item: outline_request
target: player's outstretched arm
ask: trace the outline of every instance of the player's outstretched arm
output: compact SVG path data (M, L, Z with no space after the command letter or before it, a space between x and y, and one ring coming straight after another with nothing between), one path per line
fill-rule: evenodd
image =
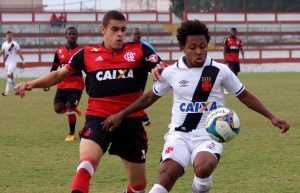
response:
M26 64L24 60L24 57L23 57L21 49L17 51L18 54L22 62L21 68L25 68L26 66Z
M272 123L272 124L280 129L282 133L284 133L288 131L290 126L289 125L286 121L272 114L263 104L260 100L245 89L241 94L236 97L249 108L259 113L269 119Z
M160 98L160 96L158 96L152 92L152 90L142 96L138 99L132 104L125 109L116 114L114 114L110 116L103 122L102 123L102 129L108 132L111 131L112 131L121 124L122 120L129 115L135 112L141 111L141 110L145 109L150 106Z
M16 84L15 90L21 97L25 96L25 91L27 90L29 91L34 88L47 88L52 86L55 85L63 80L67 77L74 73L65 68L59 69L61 70L51 72L48 74L33 80L34 81L26 82L22 82L17 85Z

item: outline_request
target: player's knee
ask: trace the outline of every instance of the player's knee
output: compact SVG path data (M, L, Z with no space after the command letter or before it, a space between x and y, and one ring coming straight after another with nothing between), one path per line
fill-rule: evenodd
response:
M130 185L129 183L127 190L128 193L145 193L145 191L147 183L145 182L143 183L134 185Z
M194 166L195 175L200 178L207 178L211 175L217 164L215 160L205 160L205 161L200 163L200 164Z
M209 193L210 190L212 186L212 177L210 176L207 178L199 178L195 176L193 180L192 187L192 192L195 193Z
M12 79L13 79L13 74L7 74L7 78Z
M55 112L59 114L61 114L65 112L65 110L64 106L55 104L54 107Z

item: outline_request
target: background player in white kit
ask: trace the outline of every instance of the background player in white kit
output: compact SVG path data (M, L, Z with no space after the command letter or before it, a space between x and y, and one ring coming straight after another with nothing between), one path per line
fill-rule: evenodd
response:
M10 31L9 30L6 34L6 40L2 45L0 54L0 58L2 54L4 57L5 68L7 73L7 80L5 92L2 93L3 96L7 96L10 89L10 88L15 86L16 84L14 77L14 74L13 74L16 69L17 65L17 59L16 55L18 54L22 62L22 68L25 67L25 63L24 60L20 47L18 43L12 39L13 37L13 33Z
M141 97L131 105L117 114L110 116L102 123L105 130L111 131L118 126L124 117L133 112L146 108L152 104L171 89L173 90L173 102L171 123L169 125L169 131L165 136L165 142L157 181L150 191L150 193L167 193L171 190L177 179L183 175L189 163L193 166L195 175L192 184L192 193L208 193L212 185L212 179L211 175L218 163L223 149L223 144L215 141L210 138L205 129L205 121L209 112L219 107L224 107L225 103L224 94L222 88L223 86L249 108L261 114L270 120L273 125L278 127L282 133L288 131L289 125L286 121L279 118L271 113L255 96L248 92L239 80L228 67L223 64L217 63L207 56L208 43L210 38L206 25L197 20L184 22L177 31L177 37L180 46L185 55L179 59L177 63L164 69L159 80L154 85L152 90Z

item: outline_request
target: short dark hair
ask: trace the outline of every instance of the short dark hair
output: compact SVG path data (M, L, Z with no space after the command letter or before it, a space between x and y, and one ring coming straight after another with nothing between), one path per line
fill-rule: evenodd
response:
M180 46L185 46L187 36L192 35L204 35L208 43L210 39L210 35L209 34L208 29L205 24L202 23L198 20L188 20L184 22L183 22L179 28L177 30L177 34L176 36L178 40Z
M14 33L11 31L7 31L6 35Z
M237 28L233 27L229 30L234 31L238 32L237 31Z
M78 33L77 29L75 27L71 26L72 27L68 27L66 30L66 35L68 31L69 30L74 30Z
M115 10L110 10L112 11L109 11L105 14L103 18L102 24L105 28L107 26L110 20L113 20L126 21L126 19L124 15L120 12Z

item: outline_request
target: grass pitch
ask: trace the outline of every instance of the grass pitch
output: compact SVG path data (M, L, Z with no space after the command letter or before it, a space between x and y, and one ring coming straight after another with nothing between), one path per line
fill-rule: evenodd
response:
M291 126L290 131L286 134L280 134L279 130L271 125L270 121L250 110L239 102L235 97L226 96L227 100L227 106L235 109L241 119L241 134L231 142L227 144L221 158L220 163L213 175L213 188L211 193L300 193L300 119L299 112L300 90L300 73L250 73L248 74L240 74L240 78L248 90L260 98L269 109L283 118L287 119ZM0 128L1 132L0 139L0 192L5 193L62 193L69 192L70 184L78 164L78 148L79 140L72 142L65 142L64 139L68 133L67 116L54 114L53 105L53 99L55 90L54 86L49 93L38 89L28 92L26 97L22 99L12 94L6 97L0 97L1 108L0 113L1 121ZM149 151L147 155L147 165L148 191L154 183L158 173L158 165L163 142L163 137L170 119L172 99L170 93L147 110L152 123L147 129L149 140ZM127 185L126 175L119 158L106 154L91 182L90 193L120 193ZM189 168L185 175L178 181L171 193L186 193L191 192L191 181L193 177L192 168ZM87 97L84 92L80 105L83 111L87 103ZM77 118L77 131L83 126L84 116ZM2 93L5 87L5 79L0 79L0 88ZM148 90L151 86L153 81L149 80Z

